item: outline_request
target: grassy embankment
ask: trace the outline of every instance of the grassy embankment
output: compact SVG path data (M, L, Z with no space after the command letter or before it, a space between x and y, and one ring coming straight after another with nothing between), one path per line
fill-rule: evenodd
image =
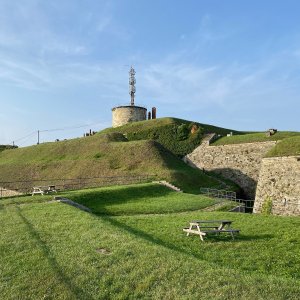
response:
M273 141L277 141L292 137L300 136L300 132L293 132L281 131L269 137L267 137L265 133L261 132L257 133L250 133L239 135L235 135L227 137L227 136L220 138L211 144L215 146L220 145L238 144L245 143L262 142Z
M40 179L49 180L54 179L95 177L106 176L133 175L147 174L154 175L156 179L165 179L178 186L185 191L197 193L200 187L216 187L220 185L219 181L204 174L199 170L193 169L184 163L172 152L160 145L161 139L165 140L170 133L169 129L177 132L176 126L188 121L178 120L174 124L173 119L166 118L136 123L124 126L134 130L127 133L127 139L121 134L112 129L108 129L94 136L52 143L47 143L23 148L7 150L0 152L0 182L13 181L19 181L31 179ZM148 140L140 140L147 131L159 136L158 141ZM176 147L177 140L174 140L174 136L170 136L169 142L173 144L169 148ZM238 188L227 181L232 190ZM140 137L132 141L131 134ZM189 145L189 141L184 141L185 145ZM181 144L178 140L179 149Z
M292 137L284 139L275 145L266 155L266 157L270 157L289 156L293 156L300 155L300 136L294 136L296 137Z
M99 134L115 132L119 132L126 135L126 136L129 141L144 140L154 140L158 142L173 153L181 157L191 152L200 144L204 134L211 133L215 133L223 135L232 132L235 134L241 134L241 132L229 129L222 128L210 125L174 118L162 118L158 119L131 123L117 128L108 128L100 132ZM193 125L195 125L195 131L191 132Z
M190 211L202 209L215 204L222 204L220 209L224 208L227 210L236 206L234 202L217 200L202 196L190 194L186 194L175 192L163 186L155 184L141 184L137 185L123 186L115 187L111 187L81 191L66 192L61 195L83 205L87 206L92 209L93 213L104 215L117 215L154 214L171 213L185 211Z
M36 203L26 202L26 197L2 200L0 210L1 227L0 236L0 293L2 299L115 299L135 298L186 299L193 298L214 299L298 299L300 291L300 245L299 218L255 215L221 212L206 212L202 210L204 206L211 205L213 200L192 195L180 194L152 185L141 185L137 194L134 186L77 191L67 194L70 198L91 207L95 214L90 214L64 204L55 202L46 202L50 198L37 196L27 199ZM193 219L229 219L234 221L233 226L242 230L240 236L234 241L224 236L208 238L201 244L197 236L186 237L182 230ZM156 211L161 205L160 214L148 214Z

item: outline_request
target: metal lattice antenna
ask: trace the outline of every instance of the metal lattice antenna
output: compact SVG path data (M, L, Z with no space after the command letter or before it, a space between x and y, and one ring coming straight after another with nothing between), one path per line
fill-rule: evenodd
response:
M134 106L134 101L136 89L135 85L136 81L135 76L136 73L133 67L131 65L131 68L129 72L129 93L131 97L131 106Z

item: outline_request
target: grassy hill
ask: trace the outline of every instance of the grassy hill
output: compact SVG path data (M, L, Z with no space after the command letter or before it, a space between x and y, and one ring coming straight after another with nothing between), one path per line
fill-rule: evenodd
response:
M216 145L214 146L221 145L237 144L246 143L261 142L272 141L277 141L292 137L300 137L300 132L279 131L275 134L269 137L268 138L264 132L251 133L247 133L240 135L235 135L227 137L227 136L222 137L212 143L212 145Z
M222 135L232 132L235 134L239 134L243 133L234 130L222 128L210 125L174 118L161 118L157 119L131 123L119 127L106 129L100 132L99 135L106 133L118 132L125 134L129 141L146 140L154 140L158 142L173 153L181 157L191 152L200 144L204 134L211 133L216 133Z
M286 156L289 156L300 155L300 135L298 136L296 136L284 139L275 145L266 155L266 157Z
M0 182L13 181L19 181L31 179L40 179L49 180L53 179L94 177L105 176L132 175L148 174L153 175L158 179L165 179L180 187L185 191L194 192L199 192L199 187L219 186L221 182L204 174L200 171L192 168L183 163L179 158L155 141L140 140L136 141L129 141L121 134L112 132L112 133L94 135L94 136L58 142L48 143L22 148L7 150L0 152Z
M47 196L25 197L0 200L0 217L1 221L0 242L0 299L179 299L299 299L300 289L300 244L299 217L286 217L255 215L224 212L207 212L202 209L214 201L198 196L174 193L163 188L150 185L142 185L138 193L132 192L135 186L78 191L67 194L72 199L91 207L94 213L86 213L66 204L54 202ZM197 236L187 236L182 230L190 221L196 219L233 220L233 228L241 229L241 233L234 241L224 235L207 237L202 243ZM160 214L152 214L159 209Z

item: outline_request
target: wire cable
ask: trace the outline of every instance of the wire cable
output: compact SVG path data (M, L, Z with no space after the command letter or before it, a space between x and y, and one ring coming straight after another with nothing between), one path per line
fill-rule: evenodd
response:
M60 128L52 129L41 130L38 132L46 132L61 131L73 129L83 128L86 127L93 126L101 124L102 123L92 123L94 124L90 124L82 125L72 126Z
M37 134L37 131L35 131L27 135L15 140L10 143L11 144L15 143L30 137Z
M53 129L37 130L29 134L17 139L12 141L10 144L11 145L12 145L18 142L23 141L23 142L19 144L24 144L24 142L23 140L27 141L28 139L34 135L37 135L39 131L39 133L47 132L64 131L74 129L84 128L87 127L103 124L98 122L98 123L87 124L83 125L78 125L70 126L59 128Z

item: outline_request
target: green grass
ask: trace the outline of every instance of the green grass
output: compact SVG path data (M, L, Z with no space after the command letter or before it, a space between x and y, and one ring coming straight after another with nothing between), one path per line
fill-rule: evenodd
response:
M199 193L199 187L217 187L220 183L213 178L206 176L202 171L191 168L175 155L156 142L144 140L128 142L121 133L108 133L85 138L81 138L53 143L47 143L18 149L6 150L0 153L0 182L42 179L46 180L70 178L85 178L107 176L121 176L146 174L153 175L157 179L162 179L167 180L176 185L187 192ZM238 188L232 184L232 189ZM32 189L32 183L28 183Z
M249 133L241 135L235 135L227 137L227 136L221 138L212 143L213 146L222 145L236 144L247 143L259 142L274 141L283 140L283 139L296 136L300 136L300 132L299 132L278 131L275 135L268 137L267 137L265 133L261 132L255 133Z
M99 134L118 132L126 135L127 139L131 141L142 140L155 140L176 155L182 157L187 154L190 153L200 144L204 134L213 132L218 134L225 135L230 132L241 133L241 132L210 125L174 118L161 118L153 120L148 120L139 122L135 122L116 128L109 128L102 131ZM193 133L190 132L193 125L197 126L197 130Z
M270 157L287 156L293 156L300 155L300 136L297 136L293 137L287 138L277 143L266 155L266 157Z
M25 197L12 199L13 203L6 202L0 209L1 230L0 235L0 289L1 299L131 299L135 298L150 299L299 299L300 283L300 219L296 217L280 217L221 212L205 212L201 210L170 213L148 214L153 209L146 205L144 210L136 207L135 203L149 202L151 197L145 195L145 190L139 193L128 188L127 192L121 187L113 189L93 190L70 193L69 196L95 209L96 214L90 214L62 203L47 202L46 197L32 197L37 203L24 203ZM186 237L182 230L193 219L233 219L233 227L241 230L240 236L234 241L224 236L207 238L202 244L197 236ZM167 210L164 201L169 202L168 206L179 201L172 192L166 193L162 198L159 190L153 193L153 206L160 206L155 199L159 197L163 212ZM196 196L183 195L189 202ZM101 249L106 249L107 255L101 253ZM129 201L129 207L122 206Z
M223 137L219 139L211 144L215 146L222 145L236 144L245 143L260 142L273 141L279 141L266 155L266 157L285 156L300 155L300 132L287 132L281 131L283 132L277 132L274 136L268 137L263 133L255 133L240 135L235 135L228 137Z
M76 202L89 207L95 214L108 215L124 215L146 214L169 213L185 211L191 211L201 209L218 203L218 201L203 196L176 192L157 184L153 184L142 184L126 186L102 188L62 193L64 196Z

